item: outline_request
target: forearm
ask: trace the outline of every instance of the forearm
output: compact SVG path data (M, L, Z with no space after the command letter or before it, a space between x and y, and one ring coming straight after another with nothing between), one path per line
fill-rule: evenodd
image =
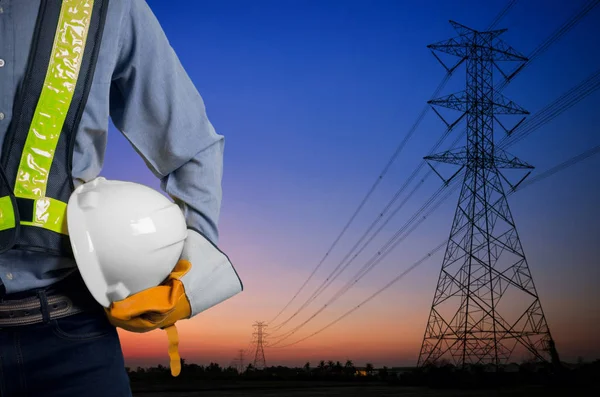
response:
M193 158L161 180L161 188L170 195L183 211L188 227L195 229L216 245L219 237L218 226L222 195L222 181L224 138L222 137L212 145L199 152Z

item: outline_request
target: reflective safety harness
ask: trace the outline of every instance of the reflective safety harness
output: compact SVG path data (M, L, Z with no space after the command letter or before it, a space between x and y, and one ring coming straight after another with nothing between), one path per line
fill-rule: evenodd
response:
M17 92L12 120L4 139L1 157L0 178L0 253L13 249L40 251L55 255L73 257L68 235L66 219L66 204L74 188L72 173L72 158L76 132L87 101L93 78L108 6L108 0L41 0L25 76Z

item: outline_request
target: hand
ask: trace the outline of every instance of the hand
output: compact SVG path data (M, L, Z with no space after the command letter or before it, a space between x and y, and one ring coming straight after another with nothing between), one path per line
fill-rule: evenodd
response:
M180 278L190 270L193 265L187 260L181 259L165 281L158 286L149 288L132 295L121 301L113 302L109 308L105 310L112 325L132 332L141 333L150 331L159 328L165 328L174 324L179 320L190 318L191 308L185 293L185 290Z
M185 274L191 269L191 262L181 259L170 274L165 282L158 286L144 290L132 295L121 301L113 302L109 308L105 310L109 320L115 327L119 327L132 332L143 333L159 328L166 330L169 342L169 351L171 374L178 377L181 369L181 362L178 350L178 336L175 324L178 320L190 318L191 309L185 293L184 287L180 279Z
M228 257L214 244L195 229L189 229L185 245L180 259L168 278L160 285L137 293L117 302L113 302L106 312L111 323L115 326L133 332L141 333L160 328L166 330L169 340L169 355L171 359L171 369L173 376L178 376L180 369L180 359L178 355L178 337L175 323L180 320L190 318L228 299L242 291L242 283Z

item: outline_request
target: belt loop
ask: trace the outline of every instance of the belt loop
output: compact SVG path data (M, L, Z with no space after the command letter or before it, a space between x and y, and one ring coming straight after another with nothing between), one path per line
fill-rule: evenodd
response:
M41 307L41 312L43 317L43 321L45 325L46 324L50 321L50 315L48 309L48 302L46 294L44 290L43 289L36 292L40 301Z

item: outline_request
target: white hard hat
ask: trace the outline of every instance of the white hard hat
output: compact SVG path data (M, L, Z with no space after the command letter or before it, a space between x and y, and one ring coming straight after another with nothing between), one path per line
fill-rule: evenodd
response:
M70 197L67 207L67 221L70 240L77 266L86 285L94 299L104 307L109 307L111 302L122 300L133 294L158 285L166 279L179 260L187 234L187 225L180 207L155 190L144 185L126 181L107 180L103 177L99 177L76 188Z

